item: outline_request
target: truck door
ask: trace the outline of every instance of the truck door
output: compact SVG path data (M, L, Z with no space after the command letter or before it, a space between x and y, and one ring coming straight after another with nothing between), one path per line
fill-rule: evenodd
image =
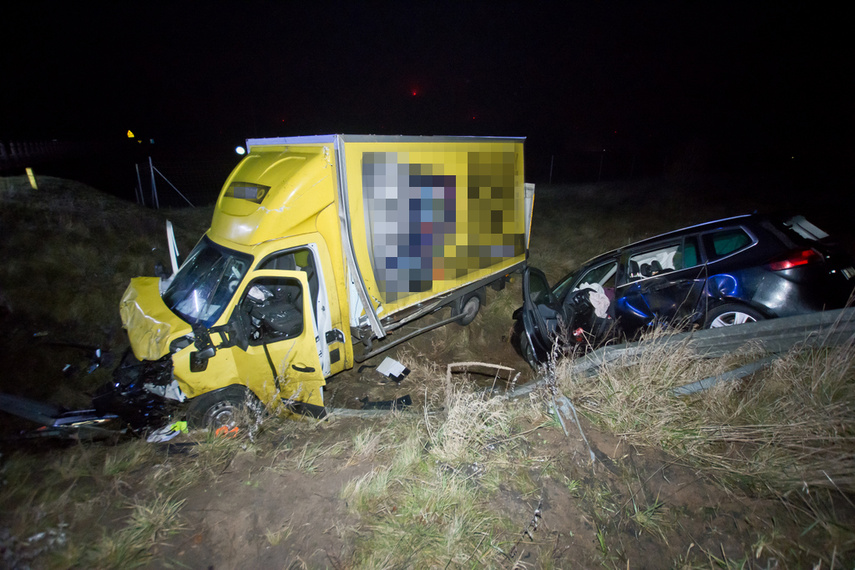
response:
M305 272L294 270L260 270L252 273L231 318L239 330L239 345L232 348L236 369L240 379L267 403L279 400L292 410L316 416L323 416L323 387L325 383L323 371L317 348L316 305L312 300L310 283Z
M282 251L266 256L258 265L257 270L297 270L305 273L309 287L308 291L312 301L315 328L317 335L316 340L317 350L324 377L328 377L331 373L331 364L339 362L337 369L341 370L341 353L343 349L342 343L344 339L344 334L332 328L331 317L327 295L327 289L322 272L317 246L312 243L303 246Z

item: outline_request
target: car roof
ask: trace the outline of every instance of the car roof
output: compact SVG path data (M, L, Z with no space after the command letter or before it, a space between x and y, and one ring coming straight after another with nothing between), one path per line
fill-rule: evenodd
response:
M761 217L757 214L745 214L701 223L671 231L634 242L598 255L590 259L579 267L584 267L598 263L600 260L618 255L626 249L640 247L673 237L682 237L683 235L716 229L721 226L729 222L755 220Z

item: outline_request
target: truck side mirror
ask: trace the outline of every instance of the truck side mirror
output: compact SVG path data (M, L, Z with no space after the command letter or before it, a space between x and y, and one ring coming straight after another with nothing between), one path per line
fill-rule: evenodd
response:
M213 357L216 353L216 350L212 345L203 349L190 354L190 368L191 372L200 372L206 370L209 359Z
M194 343L197 351L190 354L190 366L191 372L199 372L203 371L207 368L208 360L216 354L216 349L213 345L209 332L201 326L197 326L193 328L195 340Z

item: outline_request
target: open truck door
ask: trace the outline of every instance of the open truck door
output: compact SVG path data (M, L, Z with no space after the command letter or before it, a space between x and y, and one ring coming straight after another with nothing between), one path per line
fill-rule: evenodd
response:
M232 318L240 319L247 337L247 348L235 354L237 371L243 376L271 380L263 382L265 399L270 403L279 400L292 410L318 417L324 415L323 388L325 381L319 353L321 338L317 330L315 308L306 274L300 271L255 271Z

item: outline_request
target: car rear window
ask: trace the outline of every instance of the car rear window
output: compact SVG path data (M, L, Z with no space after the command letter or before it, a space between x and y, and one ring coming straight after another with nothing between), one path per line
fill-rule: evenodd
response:
M730 228L707 234L703 238L709 260L713 261L741 250L747 247L753 243L752 237L742 228Z

